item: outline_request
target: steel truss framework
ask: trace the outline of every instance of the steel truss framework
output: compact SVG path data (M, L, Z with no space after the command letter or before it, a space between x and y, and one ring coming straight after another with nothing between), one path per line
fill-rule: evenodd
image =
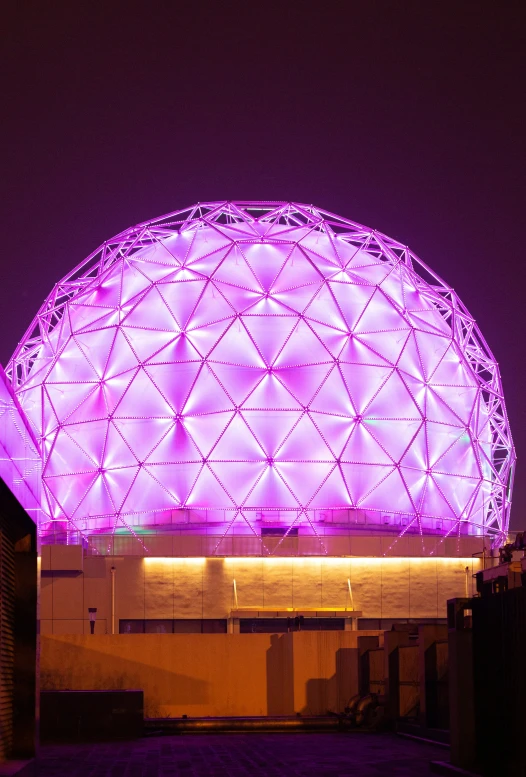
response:
M45 509L51 521L63 521L85 534L170 522L177 511L192 510L223 517L225 533L241 523L257 533L256 520L269 516L291 528L302 524L316 533L319 510L328 510L337 521L356 509L401 518L400 533L484 533L500 542L508 527L514 457L498 366L473 319L454 291L406 247L378 232L311 206L293 203L212 202L192 207L128 229L105 243L52 289L9 363L8 374L41 447Z

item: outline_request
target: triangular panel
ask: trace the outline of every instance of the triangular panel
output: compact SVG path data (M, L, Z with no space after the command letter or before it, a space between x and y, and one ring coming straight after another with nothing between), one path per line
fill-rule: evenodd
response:
M299 506L299 501L293 495L287 487L275 468L268 465L266 469L243 505L248 508L259 508L263 505L269 508L280 509L294 508Z
M163 417L173 417L173 410L154 385L144 370L139 370L126 390L121 400L115 410L115 417L140 417L144 418Z
M312 410L350 417L355 417L355 410L340 371L338 367L334 366L316 394L310 406Z
M276 461L331 461L333 457L328 447L308 414L304 414L298 421L276 453ZM303 471L302 466L295 469Z
M260 381L256 388L252 391L243 404L243 408L252 409L262 409L266 408L273 409L300 409L301 405L292 395L277 377L271 373L267 373Z
M227 509L236 505L232 497L228 495L225 489L225 483L221 484L213 473L210 467L204 465L186 501L189 506L222 509Z
M282 442L301 416L302 411L275 411L253 410L243 410L243 418L265 452L267 456L273 458Z

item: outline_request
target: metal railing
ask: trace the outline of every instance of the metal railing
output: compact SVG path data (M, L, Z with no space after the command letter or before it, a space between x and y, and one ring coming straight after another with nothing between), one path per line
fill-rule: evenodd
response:
M387 534L357 534L351 531L344 531L315 535L283 536L267 536L261 537L251 534L234 534L169 532L145 532L139 535L127 534L105 534L93 535L87 539L72 533L46 537L46 544L59 544L82 545L86 556L177 557L181 558L204 557L297 557L321 556L416 557L428 556L443 557L470 557L482 552L485 539L489 548L488 538L472 536L445 538L438 536L407 535L401 538Z

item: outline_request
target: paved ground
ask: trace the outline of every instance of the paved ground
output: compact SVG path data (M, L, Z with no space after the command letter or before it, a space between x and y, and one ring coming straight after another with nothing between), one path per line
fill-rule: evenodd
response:
M240 734L188 734L176 736L150 737L133 742L115 744L42 746L39 777L57 777L64 774L73 777L164 777L170 775L224 777L415 777L429 776L429 761L447 759L448 751L437 746L406 739L390 734L328 733Z

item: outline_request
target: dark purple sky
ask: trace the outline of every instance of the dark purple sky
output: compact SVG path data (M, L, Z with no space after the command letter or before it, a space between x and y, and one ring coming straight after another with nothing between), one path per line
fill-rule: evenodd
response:
M177 3L143 3L13 3L3 15L1 157L3 303L0 308L0 362L5 365L51 285L107 238L132 224L203 199L289 199L312 203L375 228L407 244L454 287L477 320L501 367L510 419L519 457L526 451L525 401L526 370L523 236L526 169L526 27L521 2L357 2ZM519 463L512 520L514 528L526 527L526 469Z

